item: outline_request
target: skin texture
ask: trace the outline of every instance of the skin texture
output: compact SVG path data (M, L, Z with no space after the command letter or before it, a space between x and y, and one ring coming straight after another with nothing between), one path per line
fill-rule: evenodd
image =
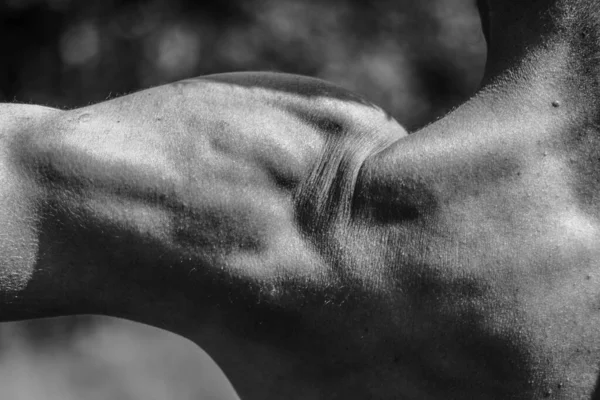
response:
M539 399L594 399L600 355L600 210L600 134L598 126L597 38L591 16L598 7L590 0L517 2L497 0L485 4L490 49L484 82L477 95L444 118L410 136L382 110L357 96L316 79L274 74L230 74L210 76L162 86L77 110L61 111L25 105L3 105L0 112L0 195L4 204L0 216L0 317L6 320L84 313L118 316L168 329L194 341L217 361L243 399Z

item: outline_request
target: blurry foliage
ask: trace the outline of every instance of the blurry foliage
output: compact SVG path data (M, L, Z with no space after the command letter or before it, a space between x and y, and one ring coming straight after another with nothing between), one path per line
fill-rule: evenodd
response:
M188 77L226 71L263 70L283 71L321 77L361 93L390 111L405 127L414 128L443 113L473 92L480 78L484 62L484 44L473 0L428 0L359 1L224 0L204 1L182 0L121 1L115 0L3 0L0 6L0 40L3 57L0 67L0 101L19 101L39 103L57 107L76 107L140 89Z
M405 126L414 129L440 116L473 93L483 72L485 46L473 0L393 0L386 1L316 0L159 0L141 1L119 0L0 0L0 101L29 102L63 108L79 107L144 88L194 76L221 72L251 70L283 71L319 77L356 91L390 111ZM202 398L225 399L222 394L229 391L222 383L222 378L202 362L204 356L188 342L158 331L114 320L80 317L67 319L1 325L0 397L26 399L131 399Z

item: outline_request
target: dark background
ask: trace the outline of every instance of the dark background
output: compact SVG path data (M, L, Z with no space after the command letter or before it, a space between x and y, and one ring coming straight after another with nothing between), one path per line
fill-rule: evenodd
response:
M268 70L303 74L323 78L360 93L392 113L400 123L412 131L442 115L474 93L483 71L485 47L474 0L316 1L265 0L164 0L142 1L100 0L0 0L0 101L34 103L63 108L78 107L148 87L203 74L245 70ZM0 325L0 399L42 399L221 399L229 390L198 348L182 338L145 326L107 318L81 317Z

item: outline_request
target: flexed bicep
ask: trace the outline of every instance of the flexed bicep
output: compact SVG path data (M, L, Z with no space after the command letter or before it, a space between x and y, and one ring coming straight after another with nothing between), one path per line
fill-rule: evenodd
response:
M339 210L347 208L353 185L342 182L354 180L365 156L405 133L394 121L379 109L342 90L318 80L282 75L233 74L193 80L152 89L84 108L66 112L58 118L48 120L27 143L28 165L49 192L46 215L58 216L47 220L47 230L53 238L65 236L60 243L79 243L71 249L53 244L48 246L46 258L84 257L88 268L118 271L120 279L139 268L152 268L147 280L162 281L176 269L184 279L216 269L226 275L267 285L293 276L308 280L324 280L325 271L316 272L328 262L315 246L315 229L327 229L322 217L342 189L345 200ZM296 82L306 90L301 93L289 92L290 82ZM351 114L347 107L356 107Z
M310 367L325 349L307 347L305 355L290 353L290 348L307 346L314 341L332 342L348 322L336 309L355 304L359 296L349 294L364 286L369 270L349 276L352 253L339 248L338 231L349 223L356 179L365 160L407 133L387 114L359 97L320 80L277 74L226 74L162 86L76 110L67 111L46 120L21 141L21 158L30 176L46 193L39 205L39 249L34 270L40 283L44 276L57 276L61 290L68 295L56 313L97 313L123 317L165 328L190 338L212 354L241 392L263 398L262 375L248 381L247 374L260 373L252 368L255 358L265 362L265 374L277 370L288 376L296 369L300 380L312 379ZM333 362L339 346L356 346L354 335L345 345L341 343L327 350L326 362ZM349 317L351 321L368 311L359 306ZM289 390L285 384L276 390Z

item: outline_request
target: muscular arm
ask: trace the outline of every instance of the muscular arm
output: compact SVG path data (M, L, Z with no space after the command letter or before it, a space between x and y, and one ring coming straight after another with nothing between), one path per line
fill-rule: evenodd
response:
M352 184L365 157L404 134L397 124L371 105L333 98L335 87L315 87L314 93L298 94L233 77L198 80L153 89L81 109L52 114L35 121L34 128L22 133L12 147L20 172L40 193L30 211L35 217L31 243L37 244L23 297L37 299L37 315L96 313L120 316L172 330L194 340L216 359L244 397L303 396L299 386L311 391L309 382L326 381L325 371L336 372L329 363L341 361L326 358L328 366L314 370L325 350L313 343L334 344L341 325L348 316L332 311L348 300L348 284L363 286L363 278L348 277L335 270L336 259L322 247L331 216L342 216L352 196ZM317 81L306 81L301 86L324 85ZM45 306L36 298L53 297ZM294 345L305 350L290 353Z
M590 16L598 14L591 1L497 2L488 1L493 33L486 73L487 87L454 112L401 141L404 131L376 108L354 95L310 79L267 74L212 77L157 88L78 110L53 113L25 107L0 115L1 142L0 281L0 319L87 312L121 316L170 329L195 341L216 359L244 399L570 399L598 397L600 254L598 88L592 54L598 54L597 35L590 34Z
M573 176L588 179L597 168L591 165L573 167L582 155L577 147L554 148L547 144L580 128L559 129L555 107L524 108L523 100L498 105L495 93L482 95L416 135L408 136L392 119L362 99L319 81L290 76L242 74L211 77L163 86L73 111L51 111L5 123L2 161L4 210L0 319L85 313L119 316L171 330L196 342L218 362L243 399L441 398L536 399L550 387L566 386L558 398L579 398L593 390L598 346L597 284L592 275L597 269L597 221L578 204L570 185Z

